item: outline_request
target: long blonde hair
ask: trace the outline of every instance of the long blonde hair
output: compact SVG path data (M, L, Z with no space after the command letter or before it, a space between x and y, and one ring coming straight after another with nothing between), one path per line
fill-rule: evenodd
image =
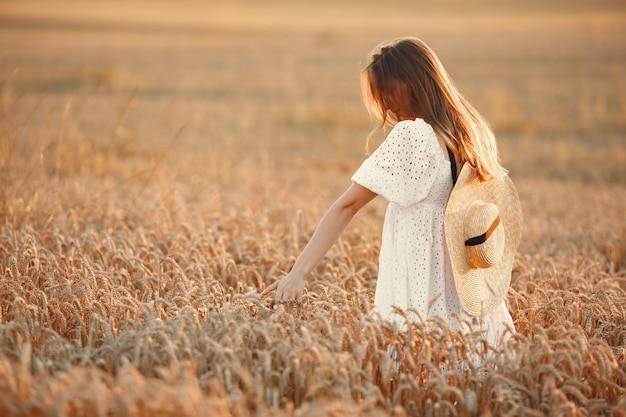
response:
M480 179L485 181L505 175L507 171L500 164L495 137L487 123L482 117L457 90L443 66L433 51L420 39L408 37L397 39L381 44L372 51L369 64L361 73L361 88L364 102L370 113L380 121L378 129L395 124L399 118L397 114L391 111L390 103L394 101L400 88L408 95L407 108L402 110L413 118L418 117L424 119L444 140L446 144L453 152L458 161L469 163L477 172Z

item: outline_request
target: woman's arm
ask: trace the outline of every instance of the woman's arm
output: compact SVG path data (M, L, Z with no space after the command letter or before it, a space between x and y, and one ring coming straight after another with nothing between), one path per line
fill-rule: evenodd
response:
M377 194L358 184L352 183L348 189L333 203L320 222L311 238L296 261L290 273L280 280L267 287L260 295L264 296L276 290L275 299L276 304L286 300L298 300L302 293L306 279L309 274L322 259L335 242L354 216L360 209L377 196Z

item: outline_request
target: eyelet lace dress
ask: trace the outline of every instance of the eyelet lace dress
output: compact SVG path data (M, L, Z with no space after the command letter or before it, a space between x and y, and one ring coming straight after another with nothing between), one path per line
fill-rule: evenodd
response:
M450 166L431 126L421 119L401 121L395 125L383 143L363 163L353 176L352 181L384 197L389 203L385 216L379 260L379 271L374 304L377 313L384 319L395 322L401 325L404 319L394 312L394 306L403 310L414 320L426 320L438 316L455 328L459 328L459 321L477 323L485 332L485 337L495 347L507 330L514 331L514 325L504 303L498 309L478 320L467 315L462 307L456 291L452 270L444 236L444 213L453 185Z

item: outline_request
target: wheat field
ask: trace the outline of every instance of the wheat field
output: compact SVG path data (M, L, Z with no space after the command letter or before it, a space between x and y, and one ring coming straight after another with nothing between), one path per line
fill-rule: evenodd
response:
M620 1L497 2L448 0L422 4L410 1L228 2L120 0L101 2L27 0L0 4L0 413L6 416L608 416L626 416L626 48L626 6ZM361 211L311 276L300 309L272 309L272 297L261 298L258 292L288 271L329 205L349 184L351 175L365 157L366 139L372 125L360 101L358 74L370 49L383 40L402 35L420 36L435 49L461 91L493 125L504 162L519 191L526 222L507 300L518 333L499 352L487 345L479 334L458 334L443 323L410 322L401 331L371 314L385 204L380 197Z

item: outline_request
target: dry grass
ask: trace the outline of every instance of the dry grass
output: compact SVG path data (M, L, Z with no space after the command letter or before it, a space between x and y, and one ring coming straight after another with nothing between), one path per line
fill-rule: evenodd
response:
M626 415L626 205L625 68L626 12L620 2L505 5L484 0L472 9L451 1L418 9L406 3L399 13L368 2L323 5L270 3L264 10L247 3L186 3L175 11L158 2L144 15L141 1L85 9L82 2L63 2L64 8L33 1L8 3L0 12L0 271L0 415L70 416L143 415L321 416ZM459 335L442 323L411 323L404 332L378 321L371 313L384 201L376 201L361 212L312 276L300 311L275 310L257 292L290 268L326 208L343 189L362 158L369 121L359 102L357 71L369 49L382 39L410 32L433 44L461 89L494 124L505 160L519 189L525 215L525 234L515 266L508 302L518 333L500 353L485 345L479 334ZM333 6L333 18L320 19Z

